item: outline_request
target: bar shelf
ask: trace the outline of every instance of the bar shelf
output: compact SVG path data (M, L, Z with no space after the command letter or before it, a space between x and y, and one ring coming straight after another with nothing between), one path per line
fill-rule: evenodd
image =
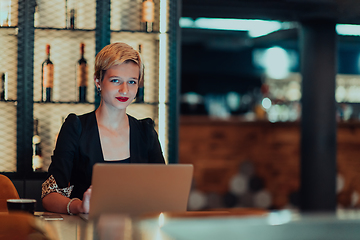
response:
M64 31L76 32L77 31L83 31L88 32L95 31L95 29L83 29L75 28L77 29L64 28L48 27L34 27L36 31L37 30L49 30Z

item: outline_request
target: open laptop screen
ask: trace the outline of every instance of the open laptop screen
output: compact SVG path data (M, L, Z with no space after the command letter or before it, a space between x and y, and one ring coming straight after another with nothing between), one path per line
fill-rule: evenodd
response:
M171 164L167 165L159 164L125 164L99 163L94 165L92 180L92 194L90 204L89 218L95 218L104 213L117 213L133 215L140 215L146 213L186 211L193 173L193 166L189 164Z

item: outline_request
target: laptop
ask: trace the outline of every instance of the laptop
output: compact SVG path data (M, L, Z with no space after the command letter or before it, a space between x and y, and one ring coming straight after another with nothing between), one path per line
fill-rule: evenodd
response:
M98 217L102 214L127 214L133 216L149 213L172 212L186 211L191 185L193 173L193 165L189 164L171 164L167 165L161 164L124 164L102 163L98 163L93 166L92 185L92 191L89 214L81 214L80 216L85 219L94 219Z

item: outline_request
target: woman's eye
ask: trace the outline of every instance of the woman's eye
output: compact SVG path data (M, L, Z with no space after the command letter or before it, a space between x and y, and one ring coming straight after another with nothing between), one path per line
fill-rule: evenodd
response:
M111 79L111 82L116 83L120 82L119 81L118 79Z
M130 80L129 83L133 85L137 84L137 81L133 80Z

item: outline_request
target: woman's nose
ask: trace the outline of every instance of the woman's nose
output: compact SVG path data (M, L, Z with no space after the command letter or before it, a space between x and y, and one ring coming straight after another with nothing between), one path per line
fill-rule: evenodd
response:
M122 83L120 86L119 90L120 94L122 94L126 95L128 92L128 88L126 84L127 83Z

